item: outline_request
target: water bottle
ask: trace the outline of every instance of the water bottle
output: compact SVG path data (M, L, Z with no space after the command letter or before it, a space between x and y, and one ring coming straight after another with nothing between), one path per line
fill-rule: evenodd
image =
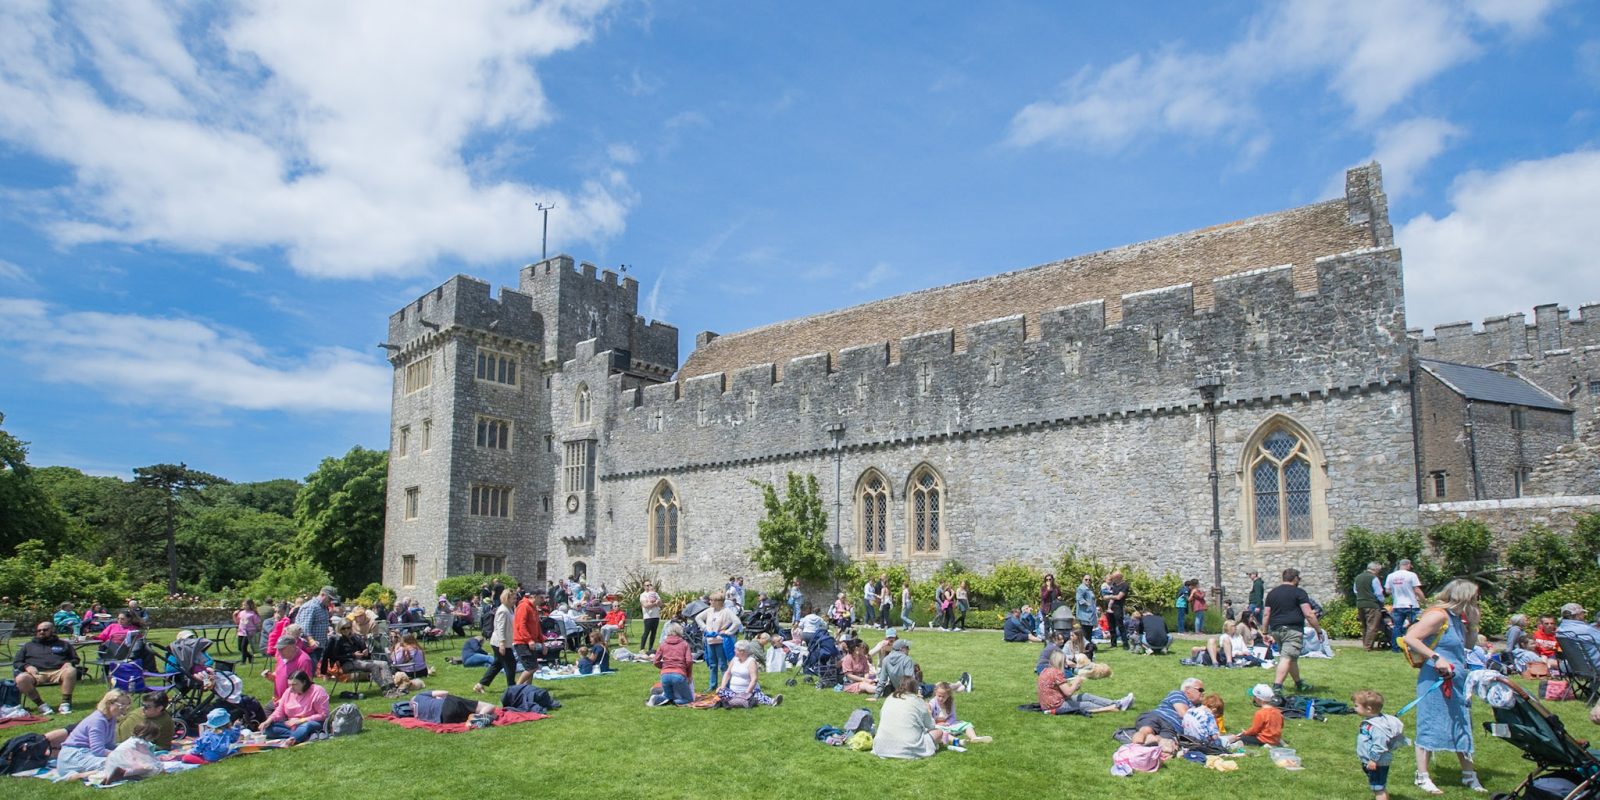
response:
M1305 719L1310 720L1315 720L1314 711L1314 701L1309 698L1306 702L1304 714Z

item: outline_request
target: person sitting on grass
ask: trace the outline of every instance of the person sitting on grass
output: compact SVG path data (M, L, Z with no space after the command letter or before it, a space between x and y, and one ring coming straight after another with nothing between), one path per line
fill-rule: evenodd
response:
M932 696L933 686L922 681L922 675L920 667L914 663L909 655L910 641L905 639L897 639L889 654L885 656L879 666L877 681L877 694L880 698L898 690L903 680L908 677L912 678L918 683L922 697ZM959 681L953 684L957 692L972 692L971 675L964 671Z
M471 668L488 666L496 660L485 650L485 638L481 635L474 635L466 638L463 642L460 658L450 660L460 665Z
M296 744L303 744L314 735L322 731L329 713L329 698L325 689L312 681L308 673L299 670L291 676L289 687L265 721L262 729L269 739L292 738Z
M1096 645L1091 641L1085 640L1082 631L1074 629L1061 649L1074 664L1081 658L1093 661L1097 649Z
M1249 727L1240 733L1240 742L1249 746L1281 746L1284 721L1283 713L1274 703L1274 693L1269 684L1259 683L1251 689L1251 698L1256 710Z
M687 706L694 701L692 678L694 658L688 644L682 637L682 625L678 623L669 623L666 629L666 634L652 658L652 663L660 670L659 677L662 693L658 696L661 702L654 702L656 695L651 698L654 705L673 704Z
M1038 642L1042 640L1033 633L1032 626L1022 617L1022 608L1013 608L1003 624L1003 641L1009 643Z
M101 770L116 743L116 724L132 707L132 696L120 690L112 689L104 694L97 704L95 710L71 729L61 747L57 760L56 774L63 776Z
M1112 700L1080 691L1083 679L1076 675L1068 677L1070 669L1064 653L1058 650L1050 655L1050 665L1038 675L1036 683L1038 705L1047 714L1056 715L1079 714L1085 715L1128 710L1134 702L1134 696L1131 692L1119 700Z
M754 644L748 640L741 640L735 643L734 656L723 672L717 691L720 706L747 708L763 705L777 706L783 702L783 694L768 696L762 690L759 683L760 664L754 657Z
M953 741L984 743L989 743L993 741L992 737L977 735L971 723L959 719L956 714L954 694L955 688L948 681L936 684L933 696L928 701L928 707L936 726L951 736Z
M596 672L614 672L615 668L611 665L609 647L606 642L606 636L599 630L591 630L588 635L588 647L591 653L591 657L594 663Z
M590 647L586 646L581 646L575 651L576 659L576 668L577 674L584 675L594 674L596 671L595 661Z
M165 751L171 749L176 727L174 719L169 712L170 698L166 692L152 691L144 694L140 697L140 707L134 709L119 719L116 735L119 742L132 737L136 728L145 724L152 726L153 732L149 735L139 737L151 742L156 749Z
M859 638L845 642L846 655L841 659L841 668L845 681L844 691L850 693L873 693L876 689L877 670L873 666L865 645Z
M953 740L950 734L938 728L927 705L923 701L919 683L915 677L904 676L886 699L873 741L872 753L880 758L917 759L932 756Z
M38 708L40 715L47 716L54 712L44 701L38 690L38 686L61 685L61 703L55 711L64 714L70 713L73 693L79 673L79 660L75 650L70 643L58 637L53 622L43 621L36 624L33 638L15 649L13 661L14 680L19 694Z
M1224 667L1232 665L1243 666L1258 666L1264 662L1252 654L1238 623L1227 621L1223 623L1223 633L1219 636L1210 637L1205 646L1191 647L1191 660L1205 666L1213 666Z

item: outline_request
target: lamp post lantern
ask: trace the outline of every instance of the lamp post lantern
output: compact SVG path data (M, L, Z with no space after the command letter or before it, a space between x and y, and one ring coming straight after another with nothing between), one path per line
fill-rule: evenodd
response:
M1223 388L1223 381L1220 375L1214 373L1197 378L1194 388L1199 391L1206 408L1209 436L1209 471L1208 475L1211 497L1212 525L1211 532L1212 544L1213 580L1212 593L1213 601L1220 606L1223 601L1221 554L1220 550L1222 534L1220 523L1219 483L1217 436L1217 419L1216 406Z

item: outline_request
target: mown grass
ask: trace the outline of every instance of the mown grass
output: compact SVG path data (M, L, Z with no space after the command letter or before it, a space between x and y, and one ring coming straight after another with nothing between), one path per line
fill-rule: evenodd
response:
M1113 730L1132 723L1136 713L1057 718L1017 711L1018 704L1033 702L1037 645L1003 644L996 632L942 633L915 631L912 652L930 680L953 679L964 669L973 672L976 692L959 698L958 712L996 742L918 762L895 762L817 743L812 732L821 724L840 725L863 698L764 678L766 689L786 694L782 707L740 711L646 708L642 704L656 673L646 665L620 664L618 675L548 683L565 707L543 722L443 736L370 721L362 735L281 751L235 758L204 768L115 789L116 796L175 798L277 797L376 798L526 796L553 797L710 797L745 791L767 798L955 796L974 797L1114 796L1266 798L1370 796L1353 754L1357 717L1345 715L1326 722L1288 721L1286 737L1304 758L1305 771L1283 772L1263 756L1241 758L1239 771L1223 774L1184 762L1172 762L1155 774L1116 779L1109 774ZM1189 674L1199 676L1228 702L1227 725L1235 731L1247 724L1252 710L1245 692L1269 674L1259 669L1225 670L1181 667L1176 657L1131 656L1117 650L1102 657L1116 672L1111 679L1090 684L1096 694L1115 697L1134 691L1138 709L1148 708ZM1332 661L1306 661L1306 676L1328 696L1345 699L1357 688L1374 688L1387 695L1391 712L1414 696L1414 672L1397 656L1342 649ZM1528 765L1511 745L1485 736L1478 728L1479 776L1492 791L1509 791L1524 777ZM84 797L89 787L10 778L4 797ZM444 665L444 650L429 656L440 672L428 685L467 695L480 670ZM1421 796L1409 786L1414 760L1408 750L1396 759L1391 782L1397 797ZM1447 794L1465 797L1453 757L1435 766L1434 777ZM1579 737L1593 730L1580 703L1554 704ZM271 687L253 671L245 669L249 691L263 698ZM389 700L370 697L359 704L368 714L388 711ZM79 691L79 709L88 709L101 687L95 683ZM1487 706L1475 703L1475 721L1489 719ZM5 737L47 725L5 730Z

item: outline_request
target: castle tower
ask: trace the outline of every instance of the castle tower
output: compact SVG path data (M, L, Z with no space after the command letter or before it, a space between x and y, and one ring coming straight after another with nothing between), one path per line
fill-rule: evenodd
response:
M548 399L539 367L544 361L545 324L527 294L503 289L495 299L488 283L458 275L390 316L388 343L394 375L383 581L406 595L430 595L439 577L470 572L507 572L529 583L541 575L548 515L541 513L540 497L548 495L551 466L542 435L548 430Z

